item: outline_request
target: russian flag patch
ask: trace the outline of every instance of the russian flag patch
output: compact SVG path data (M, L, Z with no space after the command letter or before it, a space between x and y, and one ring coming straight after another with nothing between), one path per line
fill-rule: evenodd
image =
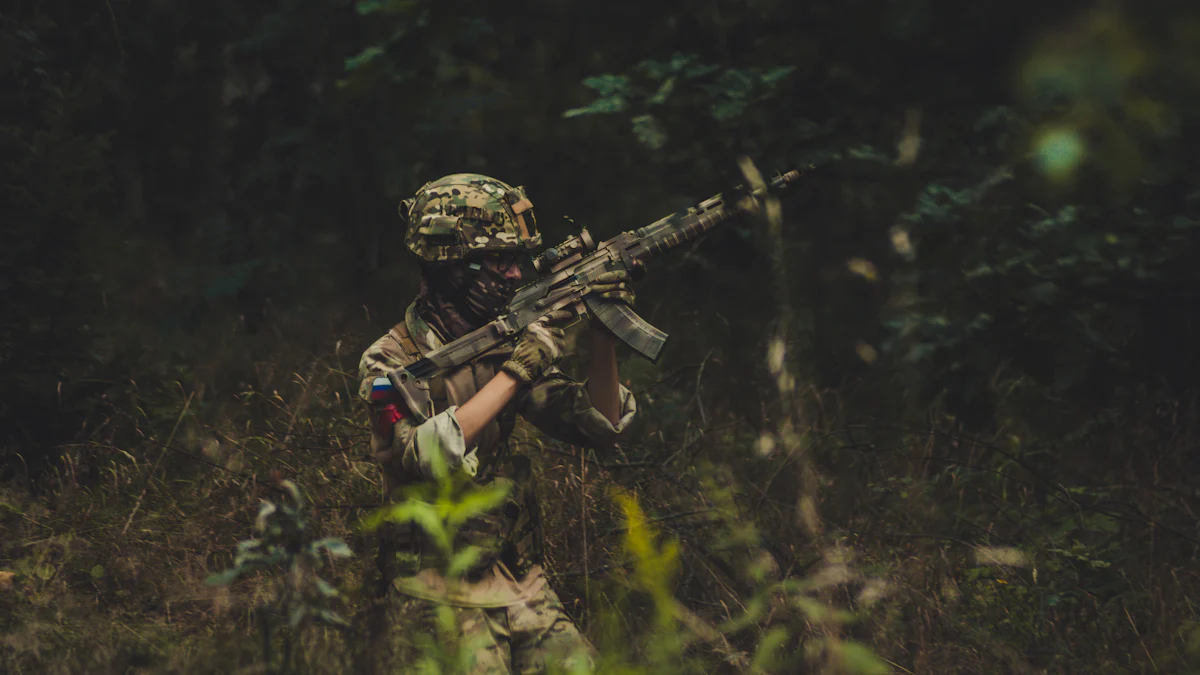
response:
M371 401L379 401L392 400L397 398L397 393L390 380L386 377L377 377L372 382L372 389L370 395Z

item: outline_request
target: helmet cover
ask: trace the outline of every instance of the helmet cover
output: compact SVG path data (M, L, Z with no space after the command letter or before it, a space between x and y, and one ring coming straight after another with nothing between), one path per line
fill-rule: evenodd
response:
M536 227L532 205L521 186L515 188L499 180L479 174L464 173L449 175L423 185L413 198L402 201L399 210L407 225L405 244L419 258L428 262L453 262L489 253L514 251L529 253L541 245L541 236Z

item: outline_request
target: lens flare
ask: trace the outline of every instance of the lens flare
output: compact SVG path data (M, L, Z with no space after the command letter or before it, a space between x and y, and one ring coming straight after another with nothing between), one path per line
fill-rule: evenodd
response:
M1059 126L1045 129L1035 137L1033 145L1033 157L1040 172L1046 177L1056 181L1066 180L1072 177L1084 160L1087 153L1085 141L1078 130L1073 128Z

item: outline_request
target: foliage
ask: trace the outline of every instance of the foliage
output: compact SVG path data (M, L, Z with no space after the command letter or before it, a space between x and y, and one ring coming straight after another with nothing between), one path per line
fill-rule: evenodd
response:
M315 672L344 672L355 660L350 633L325 621L354 621L357 599L363 596L360 557L347 557L336 535L354 542L349 526L354 504L371 498L373 477L350 471L336 483L329 480L330 460L351 468L351 434L359 422L350 403L336 395L344 387L341 374L309 365L300 372L273 372L263 363L252 387L275 391L271 398L245 395L200 403L201 394L167 386L156 390L124 382L84 442L62 448L63 460L36 493L18 483L4 485L0 513L8 537L0 548L0 599L6 648L0 652L0 670L82 672L130 671L220 673L265 668L263 638L273 636L274 668L281 669L289 652L292 668ZM284 483L254 478L281 474L313 488L315 507ZM235 545L255 523L255 512L241 506L256 495L264 499L257 538ZM211 575L222 581L239 572L237 582L219 586L204 584ZM322 529L336 534L330 539L313 536ZM301 617L295 630L287 628L288 619ZM287 359L304 359L303 352L290 351Z
M1181 91L1147 93L1148 71L1171 72L1177 64L1152 62L1144 41L1117 15L1098 11L1086 15L1064 33L1050 33L1028 55L1020 75L1024 107L990 110L974 123L968 142L994 165L968 177L937 177L916 195L914 209L900 216L899 224L920 253L899 267L887 351L925 373L921 383L928 397L944 394L969 425L988 424L996 407L979 385L997 373L1034 379L1045 387L1045 396L1072 405L1104 405L1143 395L1185 396L1195 378L1194 360L1164 343L1160 327L1177 326L1181 308L1188 317L1197 280L1186 261L1194 255L1196 211L1166 194L1172 188L1185 195L1183 163L1159 164L1152 179L1142 157L1178 137L1179 131L1166 121L1194 115ZM1028 160L1008 161L1024 142L1030 145ZM1160 187L1135 192L1132 185L1141 179ZM1070 50L1063 47L1065 34L1078 41ZM1150 358L1154 343L1168 350ZM1108 198L1092 199L1094 189L1107 192Z
M260 537L241 541L231 567L206 579L205 583L211 586L227 586L249 572L281 572L274 597L257 608L259 630L262 634L263 661L269 671L284 673L293 669L293 642L309 623L315 622L345 629L349 624L332 606L343 597L335 587L316 574L325 564L325 557L348 557L353 554L343 540L336 538L312 539L304 513L305 501L299 487L288 480L281 480L280 488L288 500L264 501L253 524ZM279 651L275 644L285 616L288 632Z
M567 118L588 115L626 112L631 115L632 128L638 141L652 150L661 150L669 138L653 111L669 105L668 119L684 119L695 114L694 109L703 106L716 123L732 122L742 115L748 106L769 100L782 79L795 69L791 66L739 69L701 63L699 55L678 53L665 61L646 60L635 66L630 75L603 75L586 78L582 83L596 93L597 98L586 106L566 110L562 115Z
M449 579L460 579L483 557L490 553L473 544L459 549L457 536L459 528L473 518L493 511L503 504L510 490L510 483L498 481L486 486L477 486L463 470L449 471L445 457L434 447L430 452L430 464L434 474L434 482L410 486L403 501L385 507L367 517L361 524L365 531L376 531L383 523L414 524L429 536L444 562L443 571Z
M380 476L367 455L353 369L359 352L398 319L416 287L416 268L405 264L394 205L427 179L458 170L482 171L529 187L547 241L574 229L557 221L567 213L599 236L635 227L743 179L735 158L748 154L766 171L812 166L782 200L782 220L731 224L655 268L638 288L639 310L673 336L661 363L621 363L641 410L615 457L598 457L524 432L519 436L542 473L551 541L548 571L579 625L611 649L613 669L789 672L892 669L896 672L1194 672L1200 652L1194 605L1196 382L1196 121L1200 108L1200 21L1189 7L1159 0L1082 10L1024 2L779 2L764 0L642 4L635 19L613 4L275 0L268 3L102 3L88 13L66 4L26 3L0 10L4 221L0 273L6 312L0 320L0 670L7 672L237 672L259 661L253 611L278 591L270 574L250 572L225 588L202 585L252 525L246 498L271 498L272 470L305 487L321 530L368 551L374 541L351 524L379 505ZM323 568L344 597L349 632L314 624L294 641L295 660L316 673L354 670L380 581L360 555ZM394 517L437 525L450 542L463 485L392 505ZM461 668L449 621L425 641L434 664ZM605 496L636 495L637 510Z
M436 557L442 561L441 571L451 584L457 583L490 552L476 545L462 546L457 536L459 528L472 518L493 512L503 504L509 492L510 484L500 481L480 487L462 469L451 472L442 453L436 448L432 448L430 464L434 475L433 482L411 486L400 502L388 505L367 516L358 526L366 532L375 532L386 522L401 525L412 524L425 533L437 548ZM448 606L442 605L435 608L436 635L427 635L416 629L412 638L420 654L418 662L411 664L418 672L448 675L471 672L475 652L486 645L487 636L480 633L464 641L454 610Z
M336 627L348 627L348 622L331 606L342 597L336 588L316 574L325 564L325 555L335 558L352 556L352 551L340 538L313 539L304 513L306 504L299 487L291 481L283 480L278 484L286 499L263 501L255 521L255 529L261 537L243 541L238 544L232 567L207 578L207 585L224 586L251 572L278 571L281 575L273 598L256 609L262 635L263 660L269 671L288 672L292 667L292 645L294 638L308 624L313 622ZM282 652L277 661L275 644L277 632L284 617L289 635L284 639Z

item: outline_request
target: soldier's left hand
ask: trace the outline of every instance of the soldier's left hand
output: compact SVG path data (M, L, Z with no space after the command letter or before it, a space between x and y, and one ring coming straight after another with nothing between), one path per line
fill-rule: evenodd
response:
M633 279L628 271L622 269L613 271L605 272L596 277L591 286L592 293L606 300L619 302L632 308L636 299L633 287Z

